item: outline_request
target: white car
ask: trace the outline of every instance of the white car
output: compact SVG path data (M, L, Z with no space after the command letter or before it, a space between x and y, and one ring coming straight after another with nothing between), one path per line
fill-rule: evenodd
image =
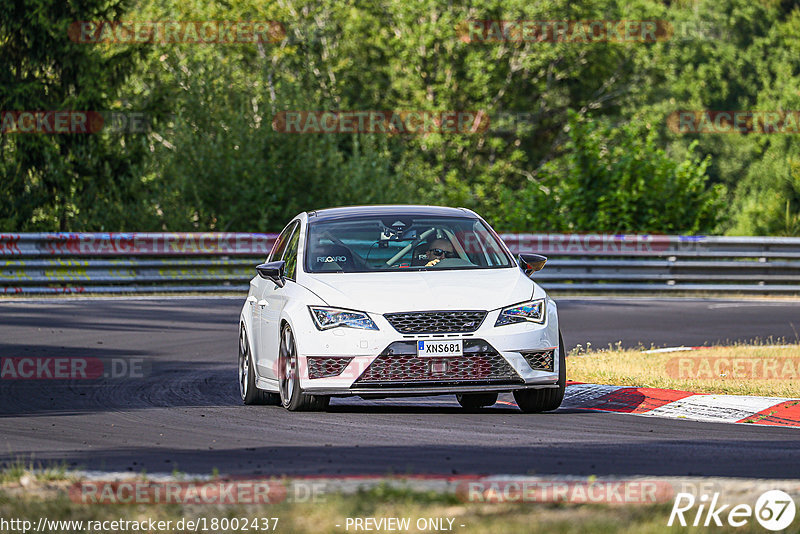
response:
M533 254L519 254L519 262L489 225L473 211L459 208L397 205L336 208L300 213L281 231L265 264L259 265L240 316L239 371L240 394L245 404L280 404L289 410L325 410L332 396L359 396L369 398L455 394L462 407L476 409L495 404L499 392L512 392L519 407L527 413L558 409L565 393L565 353L559 330L556 304L529 276L544 266L546 258Z

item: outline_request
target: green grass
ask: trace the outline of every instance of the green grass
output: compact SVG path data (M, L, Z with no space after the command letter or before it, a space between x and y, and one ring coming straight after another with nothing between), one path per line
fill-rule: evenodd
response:
M0 471L0 485L11 483L19 483L26 476L28 479L42 482L61 481L73 480L74 476L69 472L66 464L36 464L31 461L25 462L21 460L15 460L15 461L3 467Z

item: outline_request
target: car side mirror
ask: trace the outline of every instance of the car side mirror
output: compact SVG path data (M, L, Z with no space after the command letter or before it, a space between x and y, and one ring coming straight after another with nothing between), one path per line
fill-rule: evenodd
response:
M540 271L545 265L547 261L546 257L538 254L530 253L520 253L518 257L519 265L528 277L535 272Z
M256 267L257 272L260 277L273 282L280 287L284 287L285 283L285 271L286 261L275 261L272 262L261 264Z

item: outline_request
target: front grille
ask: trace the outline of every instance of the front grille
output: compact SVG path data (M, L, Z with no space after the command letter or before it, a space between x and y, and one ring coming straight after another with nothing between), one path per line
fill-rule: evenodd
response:
M413 386L422 384L431 385L439 383L457 384L492 383L523 383L522 379L503 357L484 340L464 340L464 355L456 357L417 357L414 342L394 342L373 361L355 382L352 386Z
M554 366L553 359L554 354L554 350L549 350L545 351L541 351L521 352L521 354L533 370L554 371Z
M397 331L404 334L443 333L472 332L477 330L487 315L487 311L431 311L427 312L390 313L383 315Z
M313 379L339 376L352 360L352 357L307 357L309 378Z

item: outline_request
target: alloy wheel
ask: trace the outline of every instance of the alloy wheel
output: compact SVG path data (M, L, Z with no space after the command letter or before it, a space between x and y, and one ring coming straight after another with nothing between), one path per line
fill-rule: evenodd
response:
M239 366L239 381L240 397L244 400L248 392L248 384L250 368L250 361L249 346L245 332L243 328L240 329L238 368Z
M294 392L297 367L297 358L293 336L289 328L285 328L283 334L281 342L279 367L280 371L280 379L279 384L282 404L287 407L291 402Z

